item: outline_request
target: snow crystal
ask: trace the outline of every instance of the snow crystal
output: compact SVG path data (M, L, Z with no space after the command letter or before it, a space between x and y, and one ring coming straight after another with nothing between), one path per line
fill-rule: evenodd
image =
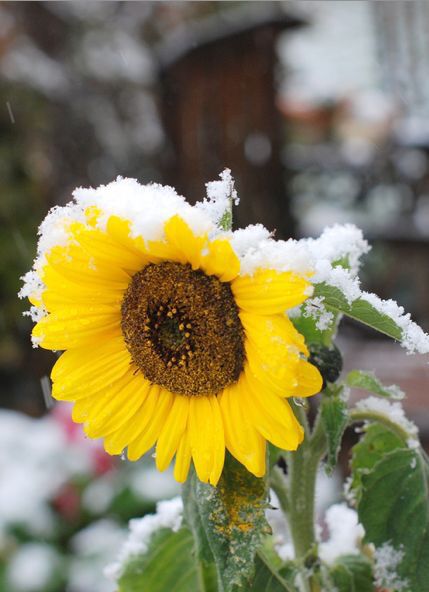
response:
M50 583L60 563L59 557L55 549L47 544L37 543L28 543L21 546L11 559L7 571L7 578L10 588L17 592L35 592L48 589Z
M247 251L257 250L260 244L270 238L270 232L261 224L256 224L254 225L250 225L245 228L234 231L232 238L232 244L235 251L241 258Z
M418 439L416 438L408 438L407 441L407 447L410 449L415 450L419 448L420 448L420 443Z
M206 183L206 188L207 198L196 205L196 209L204 212L215 224L219 223L225 213L229 211L231 207L231 201L238 206L239 200L236 189L234 187L234 181L231 175L230 169L225 169L220 175L220 180L213 181Z
M144 554L148 549L152 535L160 529L165 528L171 529L174 533L178 531L182 522L183 503L181 497L176 497L171 500L158 502L155 514L147 515L142 518L131 520L129 524L130 532L129 536L122 548L116 561L105 568L105 575L111 579L116 580L120 577L122 570L128 561L133 557L140 554Z
M363 412L368 412L382 415L388 418L392 422L399 426L410 435L410 439L414 442L418 433L418 430L416 425L406 417L401 403L397 402L393 403L383 399L372 396L357 402L356 409Z
M397 575L396 571L404 556L404 552L400 549L396 549L390 544L386 542L380 547L375 549L374 555L375 559L375 566L374 570L375 574L375 582L378 587L385 587L400 592L403 590L408 589L408 582Z
M331 506L326 512L325 521L329 530L329 539L319 545L320 558L331 565L340 555L349 554L355 555L360 553L359 545L364 535L364 530L362 526L358 521L357 512L343 503Z
M370 248L369 244L363 237L362 231L352 224L346 224L342 225L336 224L325 229L319 239L306 239L309 250L316 259L325 259L329 261L334 262L346 259L352 275L356 275L359 270L361 257L365 254L369 252Z
M303 307L303 317L313 317L316 321L316 328L323 331L329 328L334 318L334 316L332 312L327 311L323 304L324 297L316 297L307 300Z
M96 188L78 188L72 193L78 208L82 211L91 206L97 206L103 213L99 222L99 227L104 228L109 217L115 215L131 221L131 236L142 236L147 240L159 240L163 238L163 230L165 221L176 214L180 215L191 227L195 232L201 234L212 229L212 223L203 212L187 203L183 197L178 195L172 187L155 184L142 185L135 179L118 177L116 181Z

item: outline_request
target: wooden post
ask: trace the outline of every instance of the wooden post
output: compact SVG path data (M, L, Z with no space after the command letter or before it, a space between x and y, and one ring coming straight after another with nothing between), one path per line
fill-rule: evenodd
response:
M246 22L246 12L242 11L241 19L233 24L229 21L221 24L218 14L212 27L205 26L196 31L187 32L188 40L175 39L180 49L174 56L174 42L163 48L163 65L160 78L161 90L161 111L168 144L164 156L165 181L174 186L193 203L204 195L204 182L216 179L225 166L231 169L241 201L234 217L236 227L261 222L271 231L276 230L276 238L287 238L293 234L293 225L284 183L284 170L281 163L281 150L284 140L281 115L276 107L276 41L279 33L286 28L303 23L277 10L276 13L253 15L250 22Z

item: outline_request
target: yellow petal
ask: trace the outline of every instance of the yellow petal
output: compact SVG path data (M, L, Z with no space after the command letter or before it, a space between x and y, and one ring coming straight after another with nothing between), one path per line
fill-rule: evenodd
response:
M154 416L158 401L159 387L155 385L151 385L146 397L138 410L129 422L127 422L117 430L107 435L104 440L104 449L110 454L121 454L125 448L143 432L144 432Z
M300 304L307 299L311 292L311 284L303 277L291 272L279 272L272 270L258 270L251 276L249 275L237 277L232 283L232 290L239 308L246 311L264 315L269 315L283 312L287 309L291 308Z
M143 238L139 236L134 238L131 237L130 221L121 218L117 216L110 216L107 222L106 230L110 237L117 243L121 245L131 252L145 260L150 260L150 257L144 243Z
M225 239L218 239L208 243L207 249L209 253L203 257L201 263L201 268L209 275L216 275L221 281L228 282L236 278L240 270L240 262L229 241Z
M291 343L293 343L298 350L306 356L309 356L309 352L305 342L304 336L299 333L293 324L290 320L286 315L281 315L283 328L284 332L288 334L288 337Z
M123 343L123 339L117 338L100 343L96 348L82 348L69 350L63 353L52 368L51 376L53 383L53 397L59 400L73 400L87 396L102 390L106 385L115 381L134 369L130 368L131 358Z
M82 283L84 279L86 284L102 286L108 287L116 284L121 286L126 289L130 279L129 274L119 267L110 265L106 262L96 261L95 257L91 256L78 244L69 244L65 246L57 246L51 249L46 255L47 264L43 269L41 273L43 281L47 285L47 279L44 273L46 267L51 266L60 274L71 281Z
M156 452L156 465L159 471L163 471L168 467L179 445L182 435L186 430L189 408L189 397L176 395L170 412L168 418L163 427L157 443Z
M87 256L93 259L94 267L106 266L115 267L124 270L133 274L140 270L148 260L141 254L129 249L113 239L109 234L97 229L89 229L85 226L81 224L76 224L71 227L72 237L78 241L79 245Z
M127 422L131 422L136 413L146 398L151 386L149 382L140 375L134 377L130 372L128 381L118 392L111 392L105 399L105 403L101 411L96 414L91 416L84 427L85 433L91 438L97 438L104 437L108 434L118 430L123 425Z
M280 315L265 316L241 312L240 317L246 336L245 346L247 359L253 372L262 381L278 392L279 396L285 396L294 389L297 384L296 370L299 362L299 351L292 340L288 325L284 316Z
M102 416L106 407L117 406L124 402L120 396L120 394L127 386L133 378L132 373L128 373L114 381L105 384L103 389L96 393L92 393L85 397L79 398L75 403L72 414L73 421L79 423L96 421L97 417Z
M266 452L265 441L250 421L244 406L245 402L241 395L242 386L238 382L237 384L224 390L222 394L218 398L222 416L225 435L225 440L226 446L233 456L247 468L251 473L258 477L262 477L265 473L266 469L265 462Z
M180 483L185 482L187 478L190 466L191 458L191 449L190 447L188 431L186 430L181 437L177 452L175 461L174 474L175 479Z
M287 401L278 397L251 376L249 372L245 371L244 375L242 393L246 408L253 424L262 436L278 447L285 450L295 450L302 441L304 433L302 428L296 419L291 408Z
M127 455L129 460L135 461L152 448L158 438L163 427L168 418L175 395L164 389L160 389L157 399L157 403L152 418L147 426L129 445Z
M108 339L112 339L118 336L120 329L120 311L108 314L81 315L76 307L70 310L68 314L60 315L56 313L51 313L39 321L33 329L32 334L42 348L56 350L63 350L78 347L91 345L96 346Z
M225 446L222 420L218 402L215 396L190 397L189 426L189 432L191 451L194 464L198 477L201 481L210 483L216 485L220 477L224 462Z
M312 364L304 360L300 360L298 367L298 384L295 390L294 396L301 397L307 397L318 393L322 390L323 379L318 369Z
M207 239L206 236L196 236L186 222L180 216L175 215L166 222L164 228L167 242L176 249L182 262L186 262L190 263L193 269L197 269L200 265L201 255L201 251Z

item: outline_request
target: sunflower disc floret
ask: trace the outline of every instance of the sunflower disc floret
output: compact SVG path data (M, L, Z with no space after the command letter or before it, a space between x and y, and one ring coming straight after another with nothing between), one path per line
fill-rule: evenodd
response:
M39 252L32 271L27 274L23 294L30 298L34 319L33 342L44 348L63 351L51 372L54 399L74 402L73 419L83 424L88 437L103 438L106 451L117 455L126 450L129 460L136 460L156 445L156 463L159 470L165 470L175 456L175 479L184 482L192 460L200 480L216 484L222 472L226 448L256 477L265 474L266 440L285 450L296 450L304 434L288 403L287 397L307 397L320 391L322 381L318 370L306 360L309 354L303 339L289 319L285 311L302 303L312 293L308 274L289 271L270 263L243 271L243 257L256 246L249 244L245 252L236 246L235 234L219 231L209 208L189 205L171 189L155 185L142 186L127 178L94 190L76 190L75 201L50 213L42 225Z

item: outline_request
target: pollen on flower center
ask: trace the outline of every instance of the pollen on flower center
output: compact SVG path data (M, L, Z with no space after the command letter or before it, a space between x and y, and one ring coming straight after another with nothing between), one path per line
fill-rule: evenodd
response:
M244 365L244 333L230 285L214 276L209 276L200 271L193 271L190 265L166 261L157 264L149 264L133 276L122 303L122 330L126 345L134 362L148 380L173 392L186 395L200 395L217 394L227 386L238 380Z

